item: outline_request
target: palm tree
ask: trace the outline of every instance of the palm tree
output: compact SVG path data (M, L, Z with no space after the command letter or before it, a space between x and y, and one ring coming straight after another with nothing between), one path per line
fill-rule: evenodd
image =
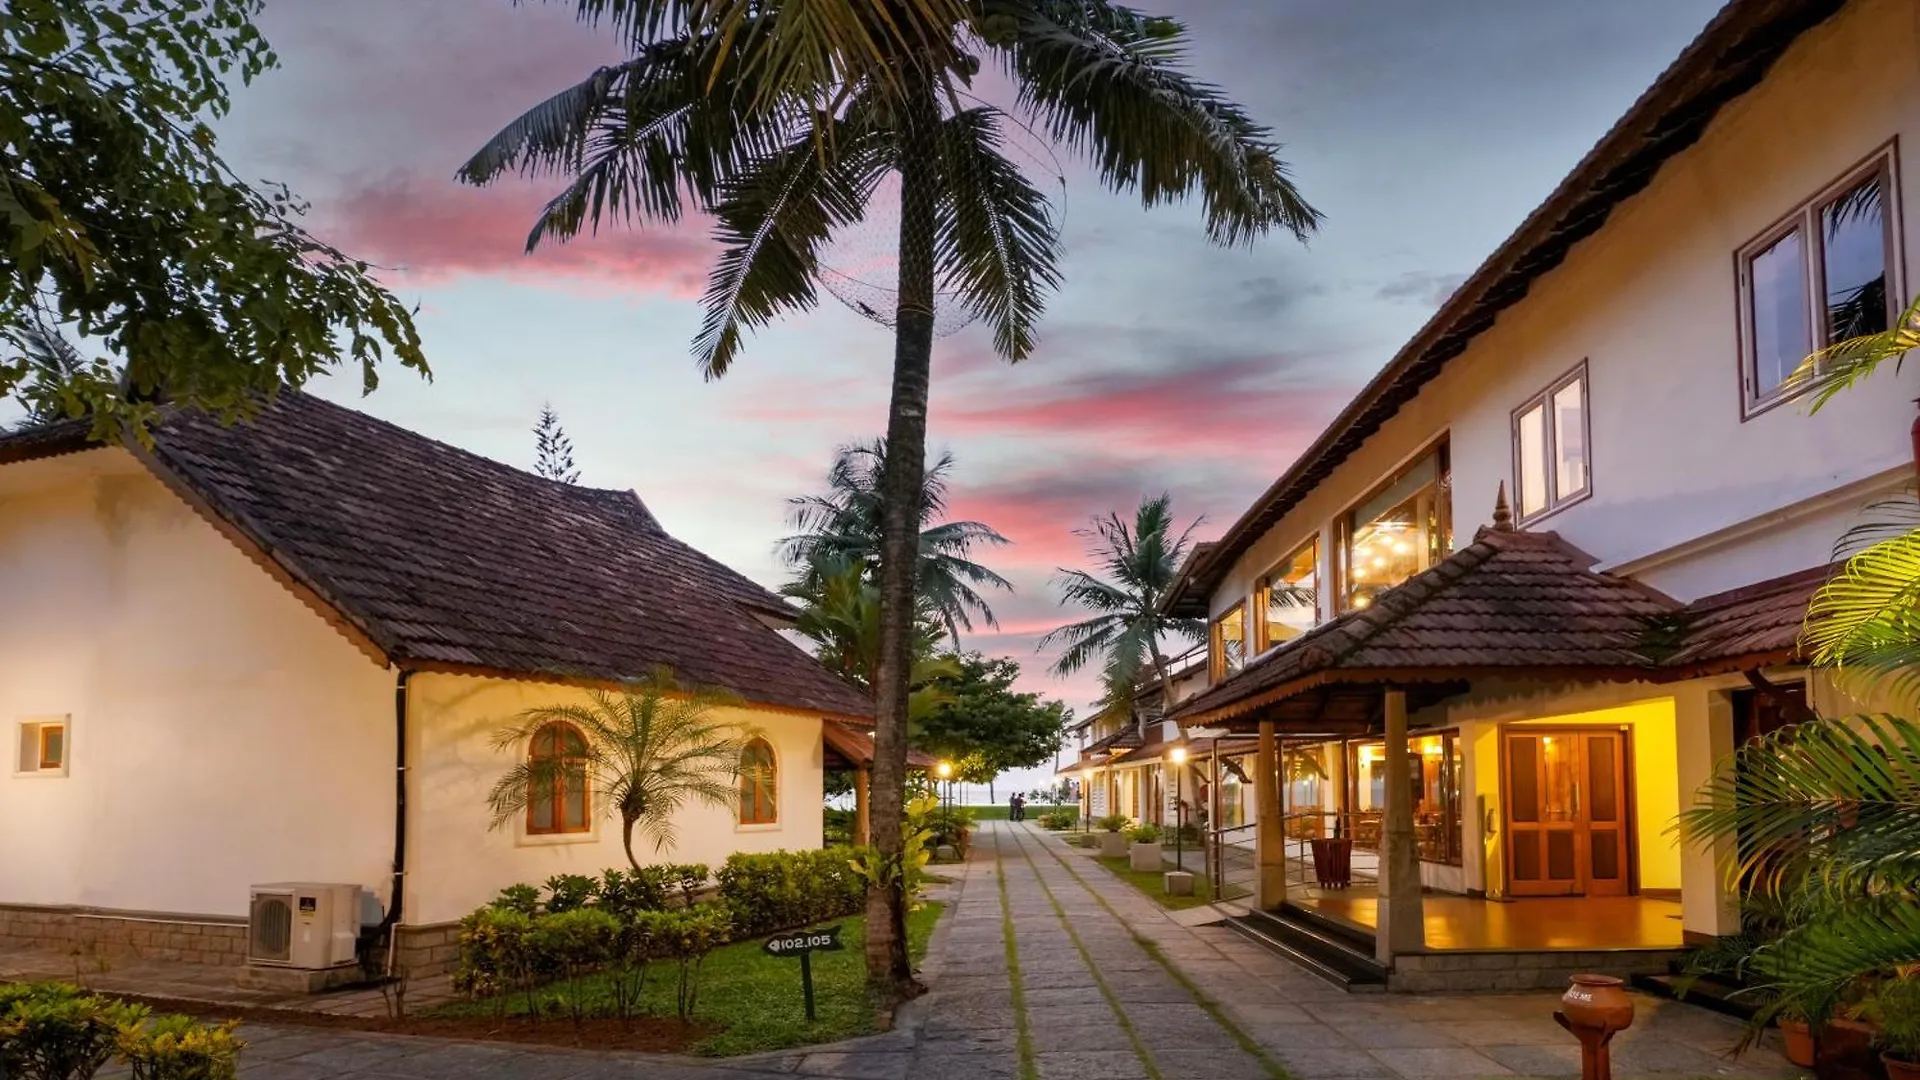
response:
M815 643L815 656L826 666L862 688L870 689L878 677L880 658L879 634L881 625L879 591L860 564L823 555L800 580L783 588L781 593L801 604L793 629ZM958 672L958 663L952 655L936 653L943 633L934 611L924 609L916 624L909 715L916 721L948 698L937 683L937 677Z
M615 693L591 691L584 704L557 704L529 708L493 735L495 749L522 752L550 724L566 725L562 753L524 756L497 781L488 796L493 828L500 829L565 785L584 783L600 813L620 818L624 851L634 869L641 868L634 849L635 836L651 840L656 854L675 843L675 815L690 802L728 808L737 805L739 767L750 730L714 718L715 710L735 702L731 696L711 691L690 692L680 689L664 671Z
M1291 183L1271 134L1213 87L1178 70L1186 39L1180 23L1093 0L575 0L582 20L609 24L625 41L632 59L596 71L511 122L460 169L461 179L481 185L513 170L567 178L531 230L529 248L613 221L678 222L689 201L713 216L722 249L709 283L706 320L693 348L707 378L723 376L739 354L743 332L818 303L822 248L835 233L861 221L884 178L899 176L898 277L891 312L879 313L896 331L881 524L882 655L876 693L875 837L886 881L871 893L866 939L869 980L883 993L902 994L914 985L906 946L903 856L906 728L918 562L916 494L922 490L936 298L944 295L989 325L997 352L1012 362L1031 356L1046 296L1060 281L1058 225L1048 199L1005 151L1008 125L1022 122L1093 163L1106 187L1137 193L1147 207L1199 196L1209 238L1223 245L1246 244L1279 228L1305 239L1320 219ZM987 58L1012 82L1019 118L977 99L968 88Z
M829 470L826 494L795 497L790 521L799 532L778 542L777 551L788 566L800 570L802 586L812 586L818 567L854 563L870 578L878 580L883 510L879 494L885 467L884 439L840 447ZM998 624L980 589L984 587L1012 591L1011 582L969 558L977 545L1005 545L1010 541L989 526L976 521L939 521L946 509L947 477L955 463L951 453L944 453L924 472L919 499L918 588L921 599L930 607L957 649L959 629L973 630L975 616L991 628Z
M1098 658L1109 703L1132 706L1133 689L1148 670L1159 678L1164 694L1171 694L1170 672L1160 641L1169 636L1194 641L1205 639L1205 620L1171 616L1161 608L1191 546L1198 519L1175 536L1170 495L1142 499L1131 524L1112 512L1094 519L1089 528L1077 530L1097 564L1096 572L1062 569L1058 581L1063 592L1062 602L1094 611L1093 617L1061 627L1041 638L1040 648L1061 642L1067 646L1051 670L1058 675L1072 674Z

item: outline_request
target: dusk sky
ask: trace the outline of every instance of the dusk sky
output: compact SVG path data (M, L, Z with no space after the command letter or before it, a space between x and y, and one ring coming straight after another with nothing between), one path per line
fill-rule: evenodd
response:
M1248 251L1210 248L1194 206L1143 212L1133 197L1105 194L1080 164L1066 158L1065 286L1051 303L1037 356L1016 368L997 362L978 326L936 342L931 446L955 452L954 512L995 526L1015 542L984 557L1019 587L993 602L1002 626L963 643L1025 663L1028 685L1084 710L1094 679L1052 680L1034 641L1067 618L1048 583L1056 568L1083 562L1075 526L1168 489L1183 520L1204 514L1201 536L1217 535L1537 203L1712 15L1718 0L1169 0L1159 7L1192 27L1191 65L1275 129L1302 191L1327 217L1310 247L1277 236ZM391 367L379 392L361 401L353 378L322 380L318 392L462 447L517 465L531 464L530 426L543 401L559 412L588 485L635 489L673 533L772 587L785 576L771 554L791 495L816 489L835 445L884 430L891 337L833 301L752 337L737 369L719 383L703 383L689 353L711 250L697 219L672 231L615 229L528 257L522 242L551 181L469 189L453 182L454 169L505 121L617 56L609 36L574 25L570 4L487 0L269 0L262 23L285 66L239 94L221 145L241 174L283 180L312 203L311 226L350 252L390 268L384 278L419 311L433 383Z

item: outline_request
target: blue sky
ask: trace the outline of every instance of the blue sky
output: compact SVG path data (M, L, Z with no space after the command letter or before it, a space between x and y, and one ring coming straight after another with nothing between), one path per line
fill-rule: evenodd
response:
M1202 536L1223 530L1476 264L1503 239L1714 13L1716 0L1171 0L1158 8L1192 27L1191 65L1275 129L1301 189L1327 216L1309 247L1275 237L1248 251L1210 248L1192 206L1142 211L1134 198L1104 193L1079 163L1066 159L1066 284L1052 302L1037 356L1014 369L996 362L977 327L938 342L931 441L956 452L955 511L998 527L1016 542L989 558L1019 589L996 603L1003 627L965 644L1022 660L1029 687L1084 706L1093 680L1048 678L1034 641L1065 618L1047 584L1056 566L1080 562L1076 525L1168 489L1182 518L1205 515ZM453 183L454 169L500 124L617 55L609 38L573 24L569 5L478 0L269 0L262 22L285 67L241 92L222 147L242 174L287 181L310 202L314 230L382 266L393 289L418 305L433 383L396 371L364 402L350 379L328 380L320 392L465 448L520 465L531 461L533 416L550 401L572 438L585 483L637 490L672 532L772 586L783 576L771 553L790 495L815 488L835 445L883 430L890 337L833 301L755 336L734 373L703 383L688 354L710 249L698 221L670 230L615 230L528 258L520 244L548 185L514 182L479 192Z

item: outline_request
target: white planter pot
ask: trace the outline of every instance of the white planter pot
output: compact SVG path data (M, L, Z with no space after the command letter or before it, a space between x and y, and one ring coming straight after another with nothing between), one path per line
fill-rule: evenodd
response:
M1128 842L1123 834L1118 832L1102 832L1100 836L1100 857L1112 858L1125 857L1128 853Z
M1146 843L1136 842L1131 845L1129 850L1131 870L1147 872L1158 872L1162 870L1164 862L1161 852L1161 845L1157 842Z
M1165 894L1169 896L1193 896L1195 889L1195 875L1191 872L1179 871L1167 871L1163 877Z

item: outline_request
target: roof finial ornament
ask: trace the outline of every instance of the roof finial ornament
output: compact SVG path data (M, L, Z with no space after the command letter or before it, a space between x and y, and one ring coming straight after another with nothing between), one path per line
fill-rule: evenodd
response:
M1505 483L1500 481L1493 514L1492 527L1495 531L1510 532L1514 529L1513 517L1506 490Z

